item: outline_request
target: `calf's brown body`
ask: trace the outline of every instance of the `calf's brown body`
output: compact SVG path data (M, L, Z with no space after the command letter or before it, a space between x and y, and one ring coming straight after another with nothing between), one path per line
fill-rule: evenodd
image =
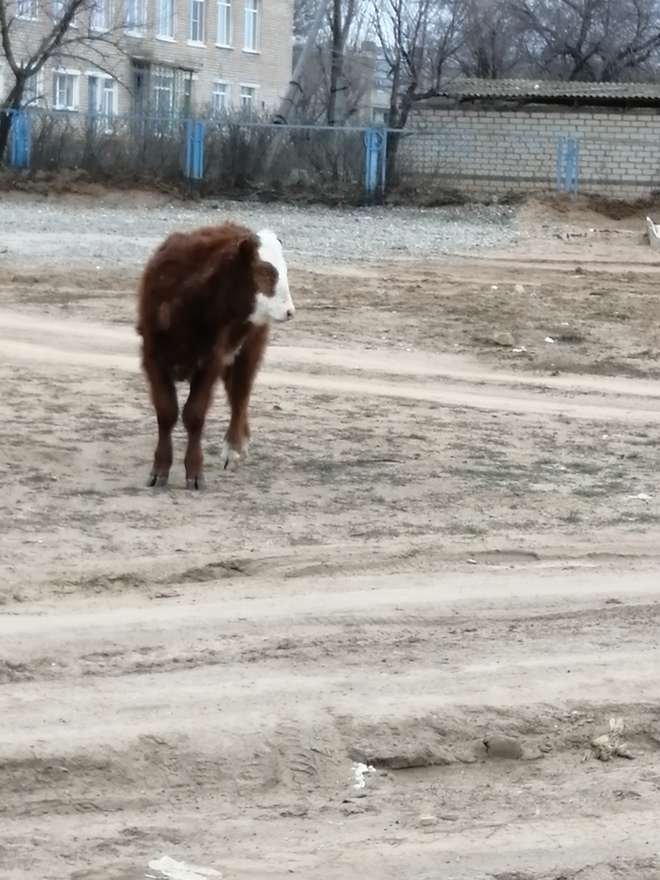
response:
M252 386L267 343L269 325L251 321L258 291L271 296L278 276L273 266L258 259L259 239L250 229L228 223L221 226L204 228L188 233L174 233L158 248L145 267L138 294L138 332L142 337L142 360L158 422L158 438L149 485L162 486L167 484L173 456L171 435L179 414L175 382L188 380L191 389L181 414L188 437L185 459L186 483L189 488L201 488L203 484L202 432L216 381L222 377L231 411L224 449L240 454L246 450L249 437L247 411Z

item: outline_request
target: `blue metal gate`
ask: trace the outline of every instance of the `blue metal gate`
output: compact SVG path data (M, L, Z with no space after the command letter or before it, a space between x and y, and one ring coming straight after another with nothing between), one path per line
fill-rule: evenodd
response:
M557 150L557 191L561 192L577 194L579 186L580 160L580 144L576 137L564 136L559 139Z
M203 120L188 119L185 123L185 142L184 175L188 178L194 180L201 180L204 175L204 137L205 129Z
M9 134L8 149L8 159L11 166L19 168L24 168L29 167L30 162L31 142L31 118L29 114L23 111L7 111L10 115L10 122L11 126Z
M365 130L364 139L365 158L364 167L364 183L365 193L372 198L380 187L381 192L385 190L387 155L387 129L372 129Z

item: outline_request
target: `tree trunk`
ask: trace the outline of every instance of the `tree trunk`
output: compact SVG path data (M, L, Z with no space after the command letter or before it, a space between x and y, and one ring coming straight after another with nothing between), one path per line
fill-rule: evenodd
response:
M318 0L318 7L304 46L300 56L293 71L289 85L280 105L278 112L273 118L273 122L279 124L288 124L294 114L296 102L303 91L301 82L306 64L313 49L328 5L328 0Z
M390 129L404 129L412 106L417 85L413 81L402 94L399 94L401 71L401 63L399 62L393 72L393 77L390 104L390 111L388 125ZM401 134L391 132L388 136L385 186L386 192L391 190L397 183L397 161Z
M330 84L327 118L327 125L332 126L337 125L338 92L342 85L342 76L344 57L344 46L341 10L342 0L333 0L332 34L331 55Z

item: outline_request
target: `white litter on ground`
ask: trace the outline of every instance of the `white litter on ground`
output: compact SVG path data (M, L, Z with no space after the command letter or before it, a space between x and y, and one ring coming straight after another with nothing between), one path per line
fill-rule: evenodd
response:
M366 786L367 781L365 777L369 774L374 773L375 769L373 766L364 764L365 763L354 762L351 769L352 779L352 785L355 790L363 790Z
M150 861L145 876L145 880L207 880L207 878L221 878L222 874L215 869L196 866L177 861L168 856L164 856L160 858Z

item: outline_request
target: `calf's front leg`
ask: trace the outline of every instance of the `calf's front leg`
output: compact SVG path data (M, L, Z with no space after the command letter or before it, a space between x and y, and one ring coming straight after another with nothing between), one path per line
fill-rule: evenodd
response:
M248 409L251 392L268 340L268 325L262 325L251 328L232 364L224 368L223 380L231 411L230 421L223 445L222 456L224 469L237 466L241 458L247 455L250 436L248 417Z

